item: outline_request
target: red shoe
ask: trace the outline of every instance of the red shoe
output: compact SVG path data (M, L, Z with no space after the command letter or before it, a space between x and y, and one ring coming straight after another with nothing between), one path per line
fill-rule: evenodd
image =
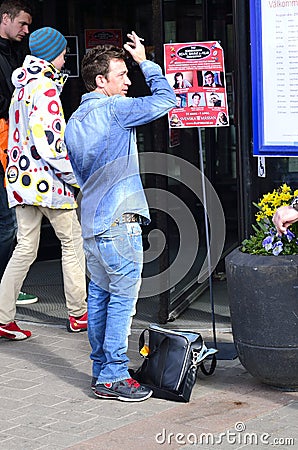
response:
M30 337L31 335L31 331L27 330L23 330L19 328L16 322L11 322L7 324L0 324L0 337L3 337L7 339L14 340L23 340Z
M70 315L69 318L69 320L67 322L67 330L70 332L77 332L86 331L87 329L87 317L88 319L87 311L84 315L78 318L74 317Z

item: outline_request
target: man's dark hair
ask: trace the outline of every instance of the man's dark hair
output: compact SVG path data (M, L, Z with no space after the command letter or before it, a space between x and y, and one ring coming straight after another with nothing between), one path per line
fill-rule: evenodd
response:
M201 94L197 92L195 92L192 96L192 100L195 96L199 96L197 97L201 98Z
M110 62L112 59L125 60L126 56L126 53L124 49L110 45L98 45L87 52L82 61L81 70L82 77L86 87L87 91L90 92L96 89L96 82L95 80L97 75L101 75L107 78L108 76L110 66Z
M19 11L23 11L27 13L32 16L33 14L33 7L31 3L31 2L24 0L6 0L1 3L0 8L0 22L2 22L3 15L6 14L10 17L11 20L14 20L16 16L21 12Z
M210 76L214 77L214 73L211 71L209 70L205 72L204 76L207 77L205 76L212 75Z

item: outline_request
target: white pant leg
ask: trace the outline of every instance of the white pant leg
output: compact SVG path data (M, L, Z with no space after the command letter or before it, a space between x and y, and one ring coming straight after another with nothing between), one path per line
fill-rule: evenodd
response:
M27 205L23 207L21 206L16 206L16 214L18 227L17 236L17 244L11 257L7 265L1 281L0 290L0 322L5 324L15 320L16 308L16 302L21 288L29 270L31 265L36 260L40 238L40 231L42 218L42 214L38 207Z
M85 258L83 248L83 242L81 234L81 228L77 216L76 210L57 210L45 208L44 214L49 220L54 229L57 236L61 243L62 253L62 267L64 286L64 292L66 300L66 304L69 314L75 317L80 317L87 311L86 294L86 279Z

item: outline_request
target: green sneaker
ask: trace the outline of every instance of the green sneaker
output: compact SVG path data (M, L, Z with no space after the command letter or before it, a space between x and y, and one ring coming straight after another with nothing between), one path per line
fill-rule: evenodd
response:
M30 304L36 303L38 301L38 297L34 295L29 294L22 292L20 292L17 300L16 303L17 306L25 305Z

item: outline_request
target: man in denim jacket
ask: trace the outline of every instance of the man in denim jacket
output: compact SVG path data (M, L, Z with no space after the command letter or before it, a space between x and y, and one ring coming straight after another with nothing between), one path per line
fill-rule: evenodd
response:
M150 219L148 208L139 173L135 126L148 123L165 115L176 103L175 95L158 65L146 59L145 49L137 35L133 32L127 36L131 40L124 45L125 49L139 65L152 95L136 98L126 98L127 92L131 83L128 77L124 50L116 47L108 46L98 46L88 52L82 62L82 74L88 93L83 95L80 106L70 119L66 127L65 139L73 169L82 191L81 220L85 251L90 278L88 300L88 334L92 350L90 355L93 362L92 387L99 398L114 398L124 401L141 401L150 397L153 391L140 385L130 377L128 370L127 344L141 281L143 258L141 230L140 224L149 223Z

